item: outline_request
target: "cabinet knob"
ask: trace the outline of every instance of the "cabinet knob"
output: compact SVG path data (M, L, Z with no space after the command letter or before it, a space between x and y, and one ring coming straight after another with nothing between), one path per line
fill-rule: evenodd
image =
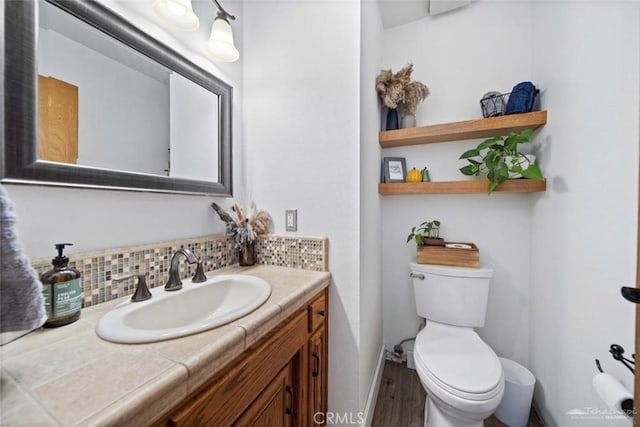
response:
M325 310L319 310L318 313L320 316L325 317Z

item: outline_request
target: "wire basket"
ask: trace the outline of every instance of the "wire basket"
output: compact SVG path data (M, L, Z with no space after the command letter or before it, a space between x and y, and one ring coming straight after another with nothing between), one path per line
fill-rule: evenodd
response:
M539 91L531 82L522 82L515 86L511 92L507 93L493 92L489 92L484 95L480 101L483 117L485 118L501 116L507 114L514 114L530 112L533 110Z
M489 92L484 95L480 101L482 112L484 118L495 117L504 115L506 111L506 107L510 93Z

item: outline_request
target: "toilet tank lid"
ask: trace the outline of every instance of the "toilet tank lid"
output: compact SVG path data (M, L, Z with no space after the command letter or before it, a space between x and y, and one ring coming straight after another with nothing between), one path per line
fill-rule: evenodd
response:
M411 271L417 273L423 273L439 275L443 276L460 277L491 278L493 274L493 269L486 266L482 266L479 268L473 268L459 267L425 264L410 263Z

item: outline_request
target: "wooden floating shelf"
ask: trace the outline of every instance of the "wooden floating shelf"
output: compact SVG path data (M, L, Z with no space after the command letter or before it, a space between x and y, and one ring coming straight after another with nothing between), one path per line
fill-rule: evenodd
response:
M491 137L505 135L511 132L518 132L527 128L535 129L545 124L547 120L547 110L527 113L509 115L491 118L463 121L388 131L379 132L379 143L382 148L387 148L434 143Z
M489 182L484 180L471 180L467 181L444 181L413 183L379 183L379 194L384 195L400 195L423 194L460 194L487 193L487 190ZM546 191L546 180L519 179L505 181L494 190L496 192L523 193L542 192Z

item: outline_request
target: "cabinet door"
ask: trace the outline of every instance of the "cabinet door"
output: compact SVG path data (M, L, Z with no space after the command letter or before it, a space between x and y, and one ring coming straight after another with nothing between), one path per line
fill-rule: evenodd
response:
M308 365L309 367L308 385L309 391L308 397L309 401L309 416L314 424L311 425L325 425L317 423L317 421L324 421L327 408L327 390L326 386L327 380L327 360L326 327L322 326L312 335L309 341Z
M288 364L267 386L249 408L233 425L240 426L265 427L288 427L292 425L292 420L294 409L294 395L291 364Z

